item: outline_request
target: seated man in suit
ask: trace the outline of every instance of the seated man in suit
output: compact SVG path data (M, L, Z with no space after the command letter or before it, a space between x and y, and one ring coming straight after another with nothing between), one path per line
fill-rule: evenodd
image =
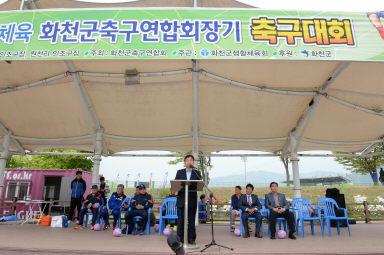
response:
M287 219L288 224L289 228L289 239L296 239L295 234L294 236L295 230L294 217L293 213L289 211L288 203L284 194L278 193L278 184L275 182L271 182L270 185L271 192L265 196L265 204L266 208L270 210L269 218L271 235L271 239L275 239L276 227L276 218L283 218Z
M252 194L254 188L252 184L248 184L246 187L246 194L242 195L239 201L239 209L242 210L242 216L241 214L243 225L244 233L243 237L246 238L250 237L249 233L248 218L252 217L256 218L256 226L255 237L260 238L262 238L261 231L260 233L261 227L261 220L262 220L260 212L259 212L262 208L262 206L258 199L258 195Z

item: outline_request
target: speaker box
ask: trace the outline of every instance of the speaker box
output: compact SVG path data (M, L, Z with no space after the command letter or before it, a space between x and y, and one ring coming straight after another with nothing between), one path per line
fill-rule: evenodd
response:
M335 200L339 208L346 208L345 199L345 198L344 194L340 194L340 191L336 188L328 188L326 191L326 197L331 198ZM344 210L338 210L335 206L334 210L337 217L343 217L344 215ZM341 220L340 223L340 227L345 227L347 226L346 221L347 220ZM332 220L331 221L331 226L333 227L337 227L336 221Z

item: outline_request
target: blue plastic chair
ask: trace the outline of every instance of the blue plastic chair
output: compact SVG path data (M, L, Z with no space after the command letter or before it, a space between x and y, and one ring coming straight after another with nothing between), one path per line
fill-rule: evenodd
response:
M327 222L328 234L330 238L331 236L331 220L335 220L337 224L337 232L339 236L340 234L340 220L345 220L347 224L349 235L350 237L351 235L350 227L349 225L347 211L345 208L339 208L335 200L331 198L320 198L318 201L318 207L324 214L323 223L322 227L324 230L324 225L325 221ZM344 211L344 216L342 217L338 217L336 216L335 209L342 210Z
M310 221L311 227L311 232L313 236L314 234L314 221L319 221L321 226L322 236L324 236L323 224L322 221L321 216L320 209L316 209L314 208L309 200L304 198L295 198L292 202L293 213L297 211L298 215L296 223L297 228L301 227L301 233L303 238L304 236L304 221ZM318 211L318 216L316 217L312 217L311 215L311 211Z
M242 215L242 211L243 210L239 209L240 226L240 235L243 236L243 230L244 232L243 228ZM263 222L261 218L261 229L262 235L264 238L264 233ZM248 221L256 221L256 218L254 217L250 217L249 216ZM261 210L260 213L262 214Z
M232 229L232 211L233 209L231 204L230 209L230 213L229 214L230 218L230 222L229 226L230 228L230 232Z
M176 204L177 198L175 197L168 197L163 200L160 210L159 230L159 234L160 236L165 228L165 220L168 219L178 219L177 212L177 208ZM163 217L163 212L165 208L165 214Z
M103 223L100 220L101 213L101 209L104 203L103 204L103 200L101 200L100 207L99 205L98 212L97 220L96 222L101 225ZM85 220L84 227L87 228L88 222L88 220L89 216L93 216L93 213L87 212L85 215ZM84 204L82 207L83 210L84 206Z
M150 214L151 208L149 208L148 211L148 219L146 227L146 232L148 236L150 233ZM119 224L120 229L121 227L121 213L124 212L129 213L131 211L131 207L129 207L128 211L122 211L123 207L121 207L120 211ZM134 223L135 222L139 220L142 220L142 217L140 216L135 216L133 219ZM129 230L127 224L126 235L128 235ZM132 196L128 201L129 201L128 204L129 206L131 202L131 199L134 197Z
M121 230L121 216L123 212L125 216L125 214L129 211L127 210L123 210L125 209L124 206L125 202L127 202L129 207L130 203L130 199L131 200L133 196L129 197L128 195L125 200L122 203L120 208L120 212L118 222L118 226Z
M265 199L261 198L259 198L260 204L261 202L262 208L260 212L263 219L264 218L268 219L268 209L266 209L265 204Z

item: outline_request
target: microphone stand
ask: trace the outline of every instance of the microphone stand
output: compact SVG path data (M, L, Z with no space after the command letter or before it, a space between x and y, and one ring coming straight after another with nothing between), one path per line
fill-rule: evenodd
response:
M209 194L210 200L210 206L211 224L211 237L212 239L210 243L204 246L206 247L199 252L203 252L209 248L213 246L217 246L223 248L228 249L232 251L235 249L219 244L217 244L214 238L214 227L213 223L214 219L213 214L213 208L212 203L213 197L216 201L216 197L213 194L213 193L208 187L204 182L204 187L209 191L210 195Z

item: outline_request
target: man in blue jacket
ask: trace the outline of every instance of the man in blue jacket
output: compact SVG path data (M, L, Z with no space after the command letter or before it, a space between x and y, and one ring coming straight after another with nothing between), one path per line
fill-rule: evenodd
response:
M238 206L241 196L242 196L241 191L241 186L236 186L235 189L235 193L231 198L232 216L232 224L231 231L233 232L235 228L235 222L236 218L239 214L239 206Z
M118 184L116 192L112 193L109 199L108 198L107 206L103 208L102 212L101 214L105 223L103 230L107 230L110 226L109 221L109 215L113 215L114 220L113 221L113 231L116 227L116 224L119 219L120 214L120 210L126 198L126 196L124 193L124 185L122 184Z
M136 216L140 216L143 218L140 222L140 230L139 235L143 235L148 219L148 209L153 207L153 200L151 195L146 192L146 190L145 185L142 184L138 186L140 193L139 195L135 195L131 200L130 206L131 210L126 214L125 219L128 229L128 234L136 235L136 231L134 228L134 223L133 218ZM122 233L125 233L127 229L123 229Z
M74 209L77 208L78 217L82 206L83 198L84 200L83 196L86 190L86 184L84 180L83 178L82 180L82 171L77 171L76 173L76 177L71 183L71 199L69 215L68 220L73 220Z

